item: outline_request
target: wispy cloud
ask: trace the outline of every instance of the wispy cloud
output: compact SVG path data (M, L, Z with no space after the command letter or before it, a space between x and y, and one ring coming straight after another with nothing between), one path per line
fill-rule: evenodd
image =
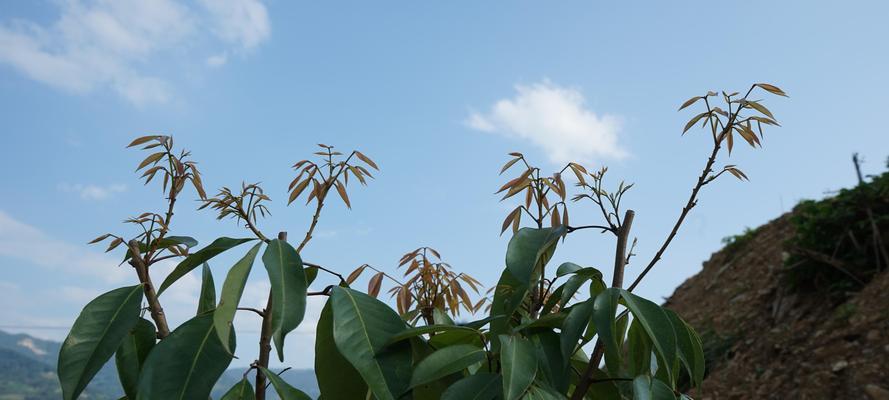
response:
M10 65L31 79L70 93L84 94L100 89L110 89L137 106L168 102L172 96L172 85L165 78L148 72L151 59L159 54L171 55L175 50L190 49L176 54L198 53L191 47L207 37L215 38L225 46L241 51L253 48L268 38L271 30L266 8L259 0L201 0L194 4L181 3L173 0L69 0L59 2L60 16L54 23L46 25L24 20L7 20L0 22L0 62Z
M120 184L112 184L103 186L92 184L74 184L62 183L58 185L58 189L63 192L77 194L81 199L86 200L99 201L108 199L115 194L125 192L127 188L126 185Z
M464 123L471 128L480 131L500 134L507 137L525 140L542 149L553 163L561 163L572 161L587 162L604 159L620 159L626 156L627 152L618 142L621 126L620 117L608 114L598 114L589 109L582 93L574 88L560 86L544 78L543 81L529 85L515 85L515 97L502 99L495 102L488 113L471 112Z

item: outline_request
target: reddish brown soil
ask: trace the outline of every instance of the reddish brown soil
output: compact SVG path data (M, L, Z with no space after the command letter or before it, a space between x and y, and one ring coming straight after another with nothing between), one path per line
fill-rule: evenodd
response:
M682 284L666 302L666 306L675 310L700 333L713 361L702 388L692 393L696 399L889 399L889 273L880 273L863 289L843 300L830 300L821 292L794 293L779 283L785 255L782 244L794 232L786 214L759 228L745 245L720 250L704 263L702 271Z

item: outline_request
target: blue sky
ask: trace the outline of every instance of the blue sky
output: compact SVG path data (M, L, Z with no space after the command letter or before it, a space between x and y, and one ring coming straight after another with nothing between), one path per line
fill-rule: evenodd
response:
M827 191L854 183L850 153L862 152L866 172L882 172L889 144L883 124L889 61L885 2L714 2L592 4L588 2L294 2L253 0L124 2L59 0L0 2L0 124L2 131L0 231L0 327L61 340L67 327L81 307L97 294L133 282L135 275L86 241L106 231L129 233L121 219L164 206L157 186L142 187L133 171L141 155L123 147L136 135L170 133L199 160L207 189L260 180L272 198L272 218L259 223L265 232L287 231L301 237L312 210L298 205L284 207L292 163L312 153L319 142L364 151L383 169L367 188L352 188L352 211L335 202L325 210L316 238L304 252L304 258L346 272L365 262L393 272L400 255L421 245L435 246L454 267L492 285L499 274L508 237L498 237L500 222L510 207L493 194L505 178L497 174L509 151L520 151L545 168L558 169L558 162L571 157L590 167L609 165L612 183L622 179L637 183L624 202L636 211L637 257L627 271L633 277L667 234L705 160L710 142L702 130L680 137L682 126L694 112L675 112L684 99L713 90L745 90L752 82L770 82L789 92L790 99L765 97L783 127L767 130L763 150L740 147L717 165L738 164L752 179L743 183L728 177L708 186L675 243L638 292L655 300L667 296L719 248L721 238L761 224L791 209L800 199L823 197ZM247 235L237 225L194 210L196 203L182 202L172 229L208 244L214 237ZM611 237L587 232L572 235L553 260L605 267L613 256ZM323 300L313 297L307 321L290 340L287 365L311 366L311 327ZM194 275L164 296L174 322L187 318L199 285ZM257 320L239 315L241 365L255 358ZM261 264L256 264L245 302L262 305L267 286ZM589 203L571 207L572 223L599 223ZM247 247L212 262L219 287L225 270Z

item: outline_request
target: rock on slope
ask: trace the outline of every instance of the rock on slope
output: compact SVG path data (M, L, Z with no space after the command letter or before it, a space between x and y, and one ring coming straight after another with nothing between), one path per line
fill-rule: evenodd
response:
M676 311L697 329L702 338L708 363L708 376L694 398L708 399L889 399L889 272L879 273L861 290L838 302L818 292L793 293L779 282L785 256L783 243L795 233L788 214L774 220L752 232L745 239L712 255L700 273L684 282L666 302L666 306Z

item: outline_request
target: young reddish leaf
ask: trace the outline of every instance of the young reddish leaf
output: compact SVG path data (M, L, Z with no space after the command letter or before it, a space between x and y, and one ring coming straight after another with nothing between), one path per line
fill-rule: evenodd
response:
M345 187L338 181L335 184L337 191L344 202L347 206L347 208L351 209L351 207L349 199L347 195Z
M166 153L164 152L159 152L152 154L145 158L139 165L136 170L138 171L139 170L152 163L155 163L161 159Z
M375 163L369 158L362 153L358 151L355 151L355 155L361 160L374 169L378 171L379 171L379 169L376 163Z
M757 102L751 101L747 101L746 105L751 107L765 115L774 120L775 118L772 114L766 107L762 105Z
M700 100L704 98L705 97L700 96L696 96L691 98L682 104L678 110L678 111L690 106Z
M346 283L350 285L358 278L365 269L367 267L366 265L362 265L355 270L351 273L350 273L346 279Z
M130 143L127 147L127 148L137 146L141 144L146 143L152 140L156 140L162 136L152 135L148 135L150 136L145 136L137 138Z
M382 279L384 275L381 271L373 276L370 280L368 284L368 294L372 297L376 298L379 292L381 287Z
M88 244L94 244L102 241L111 236L111 234L104 234L90 241Z
M708 112L704 112L697 115L690 120L688 122L685 126L682 133L684 135L693 125L699 121L704 117L708 115Z
M522 207L518 207L508 214L504 221L502 225L501 234L502 235L505 230L509 227L513 220L516 216L516 214L520 212L521 208Z
M769 92L780 96L787 97L786 93L779 88L773 85L765 83L758 83L754 85L757 86Z
M521 159L519 158L513 158L513 159L507 162L501 169L500 174L502 174L507 170L513 165Z

